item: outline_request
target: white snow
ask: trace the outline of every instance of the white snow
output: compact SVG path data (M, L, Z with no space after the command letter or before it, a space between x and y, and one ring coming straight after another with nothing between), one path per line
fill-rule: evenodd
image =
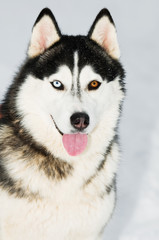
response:
M126 69L127 75L126 81L127 85L127 97L124 105L124 109L120 128L121 138L122 157L118 173L118 197L116 210L112 218L105 231L104 240L159 240L159 112L158 108L159 100L159 62L158 58L159 54L159 0L142 0L138 1L122 0L118 1L114 0L66 0L46 0L44 4L42 0L26 1L15 0L13 1L5 0L0 5L0 28L1 32L0 45L0 71L1 75L0 82L0 99L10 83L18 66L25 57L26 47L28 43L32 26L38 14L42 8L47 6L52 9L63 32L71 34L86 34L99 10L106 6L110 10L117 26L118 36L121 48L122 60Z

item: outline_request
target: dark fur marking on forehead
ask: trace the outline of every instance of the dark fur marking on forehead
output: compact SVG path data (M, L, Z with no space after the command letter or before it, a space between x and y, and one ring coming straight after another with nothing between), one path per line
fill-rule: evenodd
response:
M72 82L71 91L72 95L75 96L75 93L74 82Z
M80 100L81 97L81 87L79 79L79 75L78 74L77 83L77 98L78 96Z
M39 56L32 59L27 60L24 68L22 68L21 74L25 75L32 74L41 79L42 79L46 76L50 76L52 74L56 72L61 65L67 65L73 73L74 61L74 54L77 50L78 54L78 61L79 73L84 66L89 65L93 68L96 73L100 75L103 79L107 79L108 82L113 81L118 75L121 80L120 81L123 90L124 87L123 79L125 75L124 70L121 64L118 60L112 59L106 52L106 51L92 40L85 36L62 36L60 40Z

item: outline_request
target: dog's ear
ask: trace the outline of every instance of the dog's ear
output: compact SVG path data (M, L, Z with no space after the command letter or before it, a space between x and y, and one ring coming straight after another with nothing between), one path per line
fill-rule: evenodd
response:
M44 8L40 13L33 27L31 39L29 46L28 52L28 56L31 58L35 57L42 53L52 45L56 42L60 40L61 34L60 30L52 13L50 9L46 8Z
M114 22L108 10L106 9L102 9L97 16L88 34L88 37L93 40L105 49L110 56L115 59L119 59L120 55L119 45L118 44L116 30Z

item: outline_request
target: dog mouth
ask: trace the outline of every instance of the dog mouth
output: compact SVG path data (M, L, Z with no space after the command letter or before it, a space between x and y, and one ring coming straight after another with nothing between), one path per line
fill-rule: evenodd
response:
M65 149L70 156L75 156L79 155L86 149L88 140L88 135L83 133L77 132L78 133L69 134L65 134L61 131L60 130L57 125L52 115L50 115L53 121L55 127L62 137L62 142Z
M57 130L63 137L64 133L60 131L60 130L57 125L52 115L50 115Z

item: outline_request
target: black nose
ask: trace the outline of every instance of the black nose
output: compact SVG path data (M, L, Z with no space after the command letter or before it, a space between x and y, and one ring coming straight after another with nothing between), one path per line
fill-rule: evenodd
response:
M71 123L74 128L80 130L84 130L89 124L89 117L86 113L80 112L76 112L78 113L74 113L70 118Z

